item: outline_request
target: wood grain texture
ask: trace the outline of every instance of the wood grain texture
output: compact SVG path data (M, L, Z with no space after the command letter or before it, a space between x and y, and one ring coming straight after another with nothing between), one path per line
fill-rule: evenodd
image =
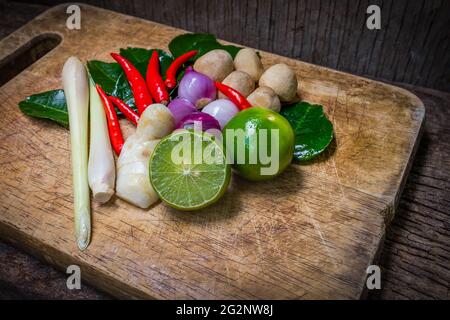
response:
M448 195L450 191L450 145L450 131L448 125L450 118L450 94L427 89L405 86L423 101L427 108L424 131L418 150L395 216L390 227L379 264L382 268L382 289L369 292L369 299L449 299L450 277L447 266L450 265L450 251L448 247L450 240L450 207L448 203ZM111 297L92 289L88 284L83 283L80 291L71 291L66 288L66 274L55 271L51 266L37 261L28 255L7 244L0 244L0 298L5 299L23 298L30 299L42 298L47 299L101 299Z
M83 29L79 32L65 30L65 6L50 10L3 41L0 53L0 60L34 36L44 32L56 32L65 39L59 46L0 89L0 97L8 111L0 123L3 144L0 150L0 164L3 174L0 183L1 236L13 241L61 268L73 263L80 264L85 280L117 296L172 298L357 298L364 294L365 270L377 255L387 226L392 218L421 127L424 111L421 101L407 91L380 83L262 52L263 61L266 66L281 61L293 66L300 80L300 95L311 102L322 103L334 125L336 137L335 146L313 164L306 166L292 166L279 178L269 182L254 184L235 178L229 191L219 203L199 213L183 214L158 204L149 211L139 210L119 200L103 207L94 207L92 246L83 254L77 250L72 238L72 208L70 166L67 131L53 124L24 117L17 108L17 102L28 94L59 86L61 66L68 55L75 54L84 59L107 59L108 53L124 45L165 48L171 38L182 31L153 23L83 6Z
M403 82L450 92L450 57L448 53L450 49L450 2L446 0L276 0L198 0L194 1L184 0L125 0L119 1L85 0L84 2L195 32L207 32L212 33L223 39L285 56L355 74L380 78L389 81ZM374 4L381 7L381 30L366 29L367 7ZM52 0L38 1L26 0L25 2L53 5L64 2L64 0Z
M399 204L398 212L390 228L380 262L383 276L383 289L373 295L375 299L450 299L450 204L449 200L450 188L450 129L448 124L450 120L450 94L439 92L433 90L416 88L414 92L421 98L427 108L427 112L423 137L418 149L416 158Z
M40 13L48 9L48 5L26 3L14 2L0 0L0 39L6 36L14 31L19 27L26 23Z
M0 262L2 271L0 274L0 300L11 299L89 299L111 299L109 295L97 291L84 282L81 283L81 289L68 290L66 283L66 277L60 272L54 269L49 269L48 264L38 261L33 257L17 250L14 248L4 243L0 243Z

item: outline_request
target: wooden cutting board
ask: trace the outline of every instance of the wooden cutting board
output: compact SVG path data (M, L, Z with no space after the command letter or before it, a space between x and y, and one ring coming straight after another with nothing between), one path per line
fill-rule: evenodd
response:
M60 74L64 62L71 54L86 60L94 59L111 60L109 53L128 46L166 49L170 39L184 31L147 21L88 6L81 6L81 30L67 30L66 25L66 4L47 11L0 42L0 67L5 70L12 61L19 65L21 55L32 47L43 46L54 38L63 40L58 46L0 88L0 99L3 111L0 121L0 236L66 271L67 265L76 264L81 267L82 280L119 297L210 299L268 299L359 298L365 295L366 268L376 262L387 227L391 221L418 142L425 112L422 102L414 95L402 89L359 77L267 53L261 52L265 67L282 61L294 68L300 81L299 90L302 99L323 105L328 116L333 121L336 139L325 154L309 165L291 165L279 178L263 183L251 183L234 176L229 191L218 203L200 212L190 213L177 212L160 203L147 210L141 210L117 198L106 206L94 206L92 242L87 251L81 253L75 245L73 232L72 193L68 131L53 123L28 117L22 114L17 107L18 102L30 94L61 87Z

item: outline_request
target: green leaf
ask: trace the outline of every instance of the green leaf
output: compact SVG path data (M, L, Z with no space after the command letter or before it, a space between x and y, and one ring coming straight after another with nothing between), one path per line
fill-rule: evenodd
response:
M290 123L295 132L295 141L294 158L299 161L307 161L312 159L324 151L333 139L333 126L324 113L322 105L313 105L306 102L300 102L295 104L284 106L279 114L283 115Z
M204 41L216 41L215 36L211 34L193 33L183 34L175 37L171 41L168 46L169 49L173 56L176 58L187 52L198 48L200 43Z
M132 91L124 72L118 63L110 63L94 60L87 63L88 69L91 76L95 83L99 84L108 95L112 95L119 98L129 105L135 110L137 110ZM155 49L133 48L129 47L125 49L120 49L120 54L131 62L139 71L145 79L146 71L150 57L153 51L157 50L159 55L161 74L165 75L167 69L173 61L173 57L161 49Z
M69 127L69 121L67 107L63 89L58 89L44 92L29 96L24 100L19 103L19 107L21 111L25 114L33 117L49 119L52 120L65 127Z
M109 95L115 96L119 98L136 110L134 99L130 86L122 69L119 64L115 63L110 63L94 60L87 62L87 65L89 73L95 83L100 85L105 92Z
M175 58L189 51L193 50L197 50L199 51L195 58L196 59L208 52L215 49L222 49L230 53L230 55L234 58L238 51L242 48L231 45L223 45L219 43L214 35L202 33L189 33L187 34L180 35L172 39L168 46L170 51Z
M115 62L111 63L95 60L87 62L88 71L94 82L100 85L107 94L115 96L119 98L136 110L133 94L125 74L119 64ZM63 90L59 89L36 94L29 97L19 103L19 108L26 114L34 117L50 119L64 126L68 127L69 124L68 119L67 107ZM165 75L167 69L173 61L172 56L164 51L159 49L153 49L149 50L141 48L130 48L120 49L120 54L131 61L145 78L146 69L153 50L158 50L161 69L161 74ZM176 87L170 94L176 95ZM118 115L121 115L120 111L116 109Z

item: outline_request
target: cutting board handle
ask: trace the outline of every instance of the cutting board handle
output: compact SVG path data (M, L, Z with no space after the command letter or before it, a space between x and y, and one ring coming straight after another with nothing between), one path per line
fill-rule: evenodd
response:
M60 44L63 38L57 33L43 33L24 39L16 39L13 34L0 42L0 69L0 86L2 86L24 70L29 66L41 58Z

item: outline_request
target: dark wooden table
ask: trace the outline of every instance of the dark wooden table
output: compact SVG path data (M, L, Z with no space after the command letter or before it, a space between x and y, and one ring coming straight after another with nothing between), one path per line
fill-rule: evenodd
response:
M395 83L419 95L426 107L426 120L423 136L394 220L389 230L383 251L379 263L382 269L382 289L370 292L369 299L450 299L450 93L403 84ZM111 297L82 283L82 290L69 291L66 286L66 275L41 262L8 244L0 242L0 299L106 299ZM0 39L12 32L48 7L44 5L15 2L10 3L0 0Z

